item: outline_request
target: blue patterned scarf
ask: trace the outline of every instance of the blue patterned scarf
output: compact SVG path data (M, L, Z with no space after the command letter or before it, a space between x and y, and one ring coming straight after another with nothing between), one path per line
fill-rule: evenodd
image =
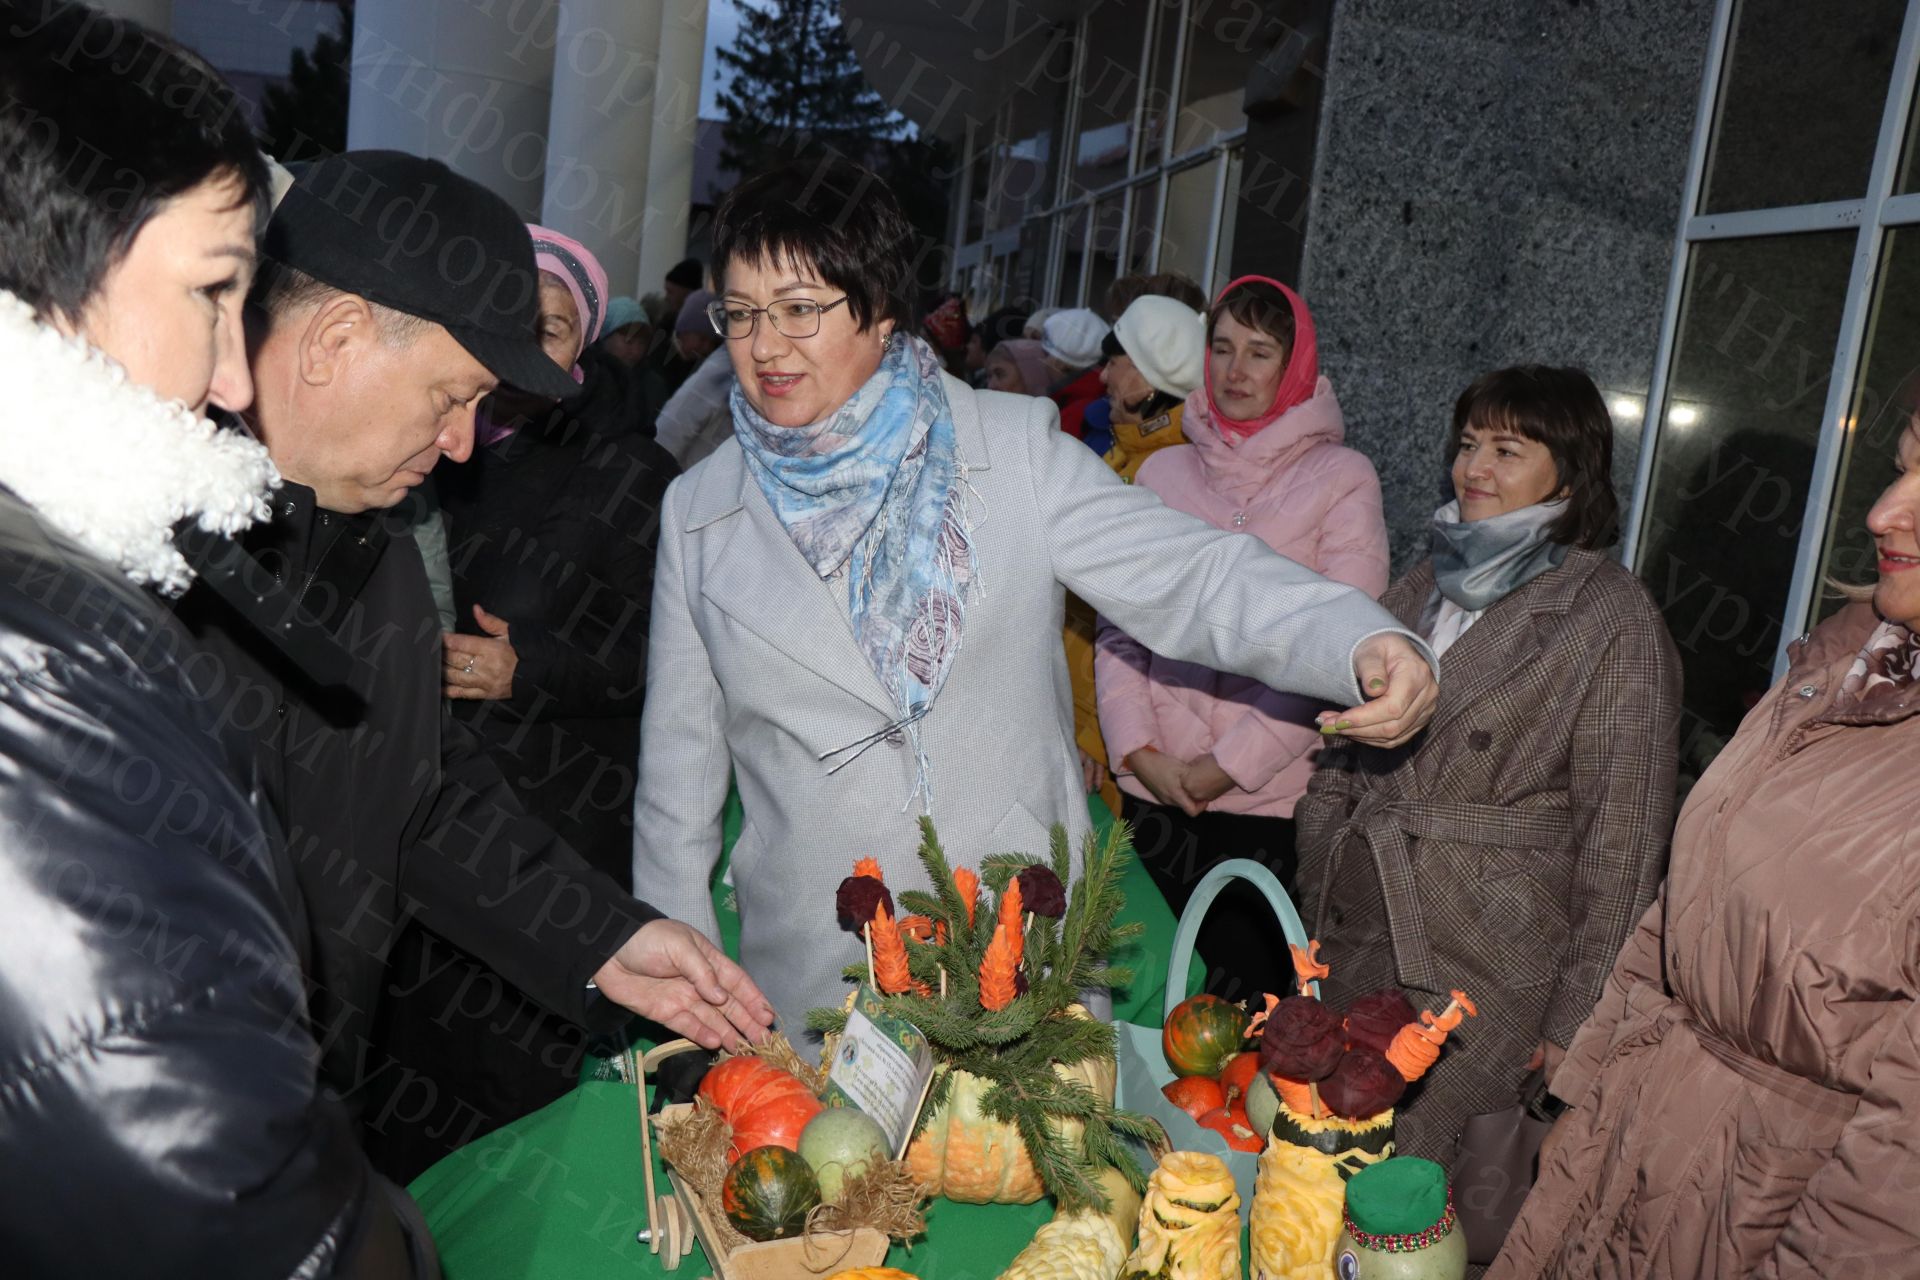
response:
M736 382L729 405L750 472L797 549L823 581L844 565L854 639L900 712L900 719L850 749L863 750L889 733L909 732L919 762L917 792L931 809L931 781L918 727L937 695L960 645L966 593L977 567L965 516L955 427L934 351L920 338L896 338L875 374L839 409L811 426L787 429L770 424L753 409Z

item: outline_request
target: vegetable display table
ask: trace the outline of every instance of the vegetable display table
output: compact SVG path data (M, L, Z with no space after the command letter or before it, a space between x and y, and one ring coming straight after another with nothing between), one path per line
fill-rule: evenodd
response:
M547 1277L651 1277L667 1273L634 1234L646 1226L636 1103L631 1085L587 1079L570 1095L465 1147L421 1175L410 1187L434 1234L448 1280L543 1280ZM931 1280L994 1280L1054 1213L1049 1200L1026 1206L964 1205L941 1199L929 1207L927 1234L911 1247L893 1246L888 1263ZM1125 872L1126 904L1119 919L1146 925L1141 942L1114 957L1137 975L1129 989L1115 992L1115 1018L1158 1027L1176 920L1145 871L1136 861ZM699 1248L673 1274L695 1280L711 1273ZM722 937L732 951L738 919L722 902ZM1112 819L1096 796L1089 807L1102 830ZM737 814L729 812L728 837L737 829Z

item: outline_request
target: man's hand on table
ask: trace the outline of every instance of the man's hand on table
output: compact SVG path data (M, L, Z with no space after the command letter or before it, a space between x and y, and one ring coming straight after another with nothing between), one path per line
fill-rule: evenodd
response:
M1420 649L1402 633L1387 632L1369 638L1355 650L1354 666L1361 687L1371 700L1345 712L1322 712L1318 719L1323 733L1336 733L1368 746L1395 747L1407 742L1429 723L1438 701L1437 675Z
M700 932L680 922L663 919L644 924L594 976L594 983L607 998L709 1049L740 1047L742 1042L761 1043L769 1033L775 1017L772 1007L748 974Z

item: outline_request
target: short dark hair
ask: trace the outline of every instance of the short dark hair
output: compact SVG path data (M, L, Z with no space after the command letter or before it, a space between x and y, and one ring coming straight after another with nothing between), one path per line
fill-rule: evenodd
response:
M1119 277L1108 286L1103 299L1105 318L1116 321L1139 296L1166 296L1180 302L1198 313L1206 313L1209 301L1198 283L1182 273L1170 271L1150 274L1140 273Z
M1449 440L1448 458L1457 452L1466 427L1506 429L1546 446L1554 462L1559 486L1567 492L1567 509L1547 532L1553 542L1593 550L1605 548L1618 539L1620 523L1618 502L1612 479L1614 425L1604 400L1591 378L1581 369L1528 365L1500 369L1481 376L1460 394L1455 406Z
M1255 280L1239 285L1223 296L1207 314L1207 337L1210 344L1220 316L1229 315L1240 324L1264 333L1279 343L1286 358L1290 358L1295 344L1296 324L1292 305L1284 293L1273 285Z
M40 317L79 315L148 221L172 199L216 179L231 178L239 188L235 207L253 203L257 238L269 214L269 172L233 88L203 59L139 24L66 0L47 0L41 18L30 30L24 14L14 19L0 45L0 233L0 286L22 298Z
M852 317L862 331L884 318L906 325L912 230L888 184L870 170L831 153L811 163L794 162L755 174L732 189L716 209L711 227L713 275L721 292L732 261L809 262L825 283L846 294Z

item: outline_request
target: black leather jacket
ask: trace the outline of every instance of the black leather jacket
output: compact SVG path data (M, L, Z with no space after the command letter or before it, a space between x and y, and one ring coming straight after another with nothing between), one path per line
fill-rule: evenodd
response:
M243 751L230 749L194 680L194 645L160 604L48 526L13 494L0 490L0 958L0 1272L10 1276L377 1277L433 1274L431 1250L410 1201L372 1173L339 1106L318 1091L301 975L306 941L294 878L276 830L238 780L252 776Z

